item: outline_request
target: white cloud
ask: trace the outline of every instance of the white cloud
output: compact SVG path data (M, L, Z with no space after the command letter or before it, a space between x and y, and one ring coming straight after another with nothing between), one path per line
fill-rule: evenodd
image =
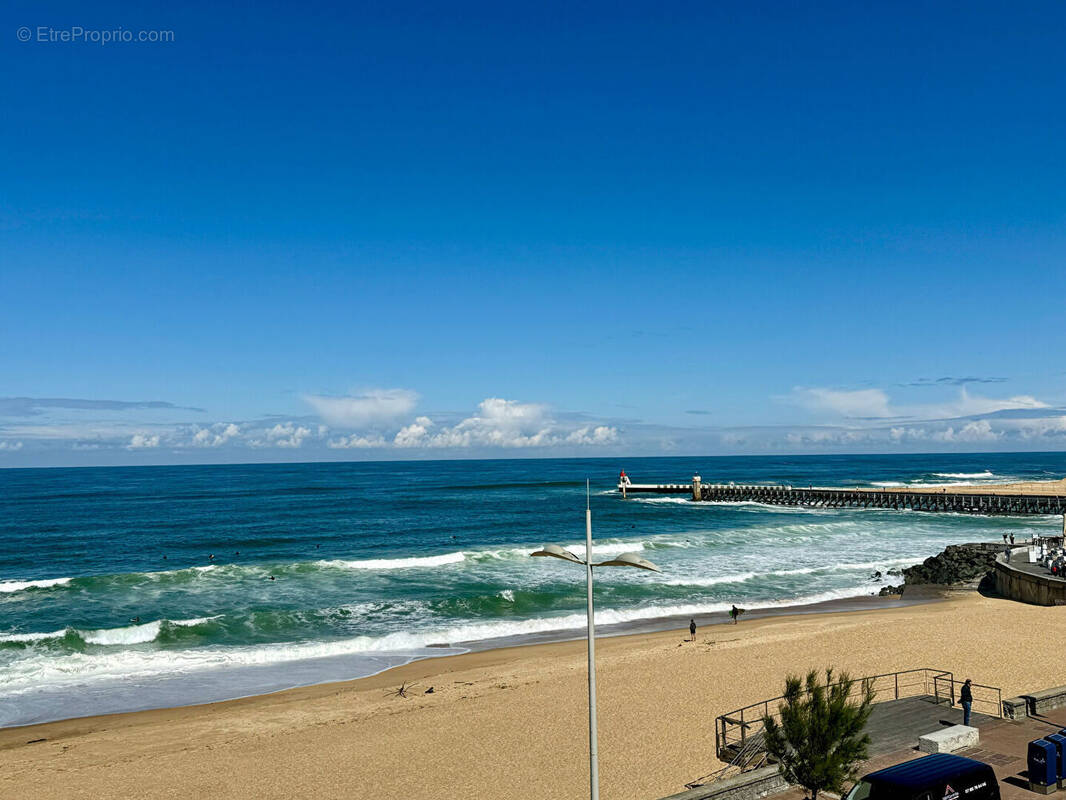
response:
M1019 436L1024 439L1056 438L1066 436L1066 416L1051 417L1016 421Z
M938 441L949 442L976 442L993 441L1001 438L1003 434L992 429L991 423L987 420L979 420L966 423L957 432L953 426L949 426L945 429L932 434L931 438Z
M544 446L558 443L552 435L552 422L546 416L544 406L499 398L487 398L479 404L478 413L462 421L450 429L446 428L429 439L432 446L445 447L467 447L476 446L521 448Z
M362 437L354 434L349 436L342 436L338 438L329 440L326 445L330 449L359 449L383 447L388 446L385 440L382 436Z
M240 435L240 429L238 425L231 423L217 423L207 428L195 428L195 432L192 437L191 444L197 447L218 447Z
M961 389L958 401L940 407L940 413L928 413L928 416L959 417L989 414L1004 410L1048 408L1048 405L1029 395L1018 395L1005 399L988 398L969 394L965 388Z
M800 405L813 411L830 412L846 418L874 420L889 418L905 418L915 420L942 420L991 414L1004 410L1037 409L1048 408L1047 404L1029 395L1017 395L1007 398L991 398L970 394L965 387L961 388L957 399L935 404L894 405L883 389L841 390L819 387L808 388L796 387L788 398Z
M159 446L160 442L160 435L148 435L139 433L132 436L126 448L130 450L155 448Z
M828 429L815 429L799 432L793 431L786 434L785 441L791 446L805 446L809 445L824 446L829 445L836 446L856 443L869 438L866 434L850 430Z
M0 451L17 451L22 449L23 445L22 441L17 441L5 440L0 442Z
M882 389L868 389L848 391L825 388L809 388L795 387L792 396L800 405L816 411L829 411L845 417L862 418L870 418L889 417L894 415L889 406L889 398Z
M379 424L391 422L411 412L419 399L417 393L404 389L372 389L358 394L342 396L308 395L304 398L327 423L339 428L360 429Z
M420 416L412 423L402 428L395 436L393 441L396 447L416 447L425 446L429 430L435 425L430 418L424 416Z
M587 426L571 432L566 437L565 441L572 444L587 445L602 445L615 443L618 438L618 432L615 428L601 425L595 427Z
M550 417L544 405L491 397L480 402L476 413L452 426L438 427L429 417L421 416L398 432L392 442L398 448L428 447L433 448L529 448L568 445L592 446L611 444L618 441L618 430L612 427L588 425L574 429L562 425Z
M285 448L299 448L312 433L310 429L303 426L299 426L292 422L278 423L263 433L264 439L251 439L248 444L253 447L267 447L271 446Z

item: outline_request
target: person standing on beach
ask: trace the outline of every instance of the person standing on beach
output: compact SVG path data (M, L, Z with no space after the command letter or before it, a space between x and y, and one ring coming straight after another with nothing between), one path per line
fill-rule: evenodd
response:
M695 642L696 632L696 624L694 619L690 619L689 629L691 637L691 641Z
M960 702L962 706L964 715L963 726L970 726L971 710L973 700L971 686L971 679L966 679L962 687L960 694Z
M730 614L734 625L738 623L738 619L741 612L741 610L734 604L731 609Z

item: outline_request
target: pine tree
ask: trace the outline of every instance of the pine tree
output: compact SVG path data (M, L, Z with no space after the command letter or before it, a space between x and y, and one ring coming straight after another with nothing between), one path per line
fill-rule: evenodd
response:
M763 718L765 743L768 754L778 762L781 773L790 783L799 784L811 792L811 800L816 800L819 792L825 790L841 793L847 780L854 780L857 765L866 759L870 739L863 731L871 713L874 694L871 682L863 679L857 700L850 700L855 681L843 672L834 684L832 669L826 669L824 683L819 682L818 674L813 670L807 674L805 682L798 676L787 676L783 702L779 707L780 723L768 715Z

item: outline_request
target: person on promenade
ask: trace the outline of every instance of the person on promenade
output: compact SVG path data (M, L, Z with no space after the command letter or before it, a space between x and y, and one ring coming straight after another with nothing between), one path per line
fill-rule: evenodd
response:
M1002 534L1004 544L1006 545L1008 541L1008 536L1007 532Z
M963 725L970 726L971 710L973 700L971 686L971 679L966 679L962 687L960 694L960 702L962 706L964 718Z
M696 624L694 619L690 619L689 629L691 637L691 641L695 642L696 632Z
M1009 537L1010 543L1013 546L1015 543L1015 538L1013 533L1011 533Z

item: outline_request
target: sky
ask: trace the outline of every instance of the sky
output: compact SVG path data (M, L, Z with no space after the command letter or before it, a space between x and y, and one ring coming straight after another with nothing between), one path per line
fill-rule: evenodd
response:
M1066 7L1059 3L464 3L118 4L14 1L1 10L0 239L0 467L494 457L1066 450L1066 149Z

